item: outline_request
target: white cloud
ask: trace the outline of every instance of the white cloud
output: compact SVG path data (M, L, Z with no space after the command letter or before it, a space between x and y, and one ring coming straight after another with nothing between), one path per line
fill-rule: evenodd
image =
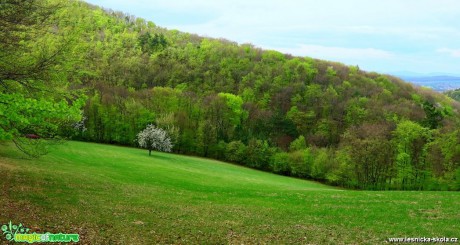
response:
M276 48L281 52L317 58L321 58L334 60L363 59L387 59L395 57L395 55L388 51L372 48L356 48L334 47L325 46L317 45L304 45L302 44L295 48Z
M437 49L437 52L444 53L446 53L453 57L460 58L460 49L456 49L444 48L439 48L441 49Z

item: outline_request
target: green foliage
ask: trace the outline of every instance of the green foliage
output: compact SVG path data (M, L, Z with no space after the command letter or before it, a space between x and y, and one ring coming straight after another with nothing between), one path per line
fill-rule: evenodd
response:
M356 179L359 186L364 189L384 189L390 187L390 181L393 176L394 164L394 152L392 142L388 139L390 132L389 126L385 124L381 125L365 124L358 127L351 128L345 135L343 144L341 154L347 153L349 155L341 155L339 159L340 169L338 175L350 181L351 178ZM402 166L397 169L401 170ZM353 172L349 171L353 168Z
M31 156L36 157L46 152L45 140L56 138L65 129L71 130L73 124L81 120L81 108L87 99L77 90L70 91L68 87L69 83L78 81L79 77L70 70L77 68L79 55L74 53L76 50L82 51L76 42L78 38L79 30L70 26L63 26L61 22L70 19L61 15L72 3L66 3L43 1L18 1L8 0L2 2L0 9L0 129L0 140L12 139L21 151ZM32 134L41 140L31 141L23 138L27 134Z
M326 180L326 176L328 172L328 168L329 168L332 162L331 155L330 157L331 151L326 148L322 148L320 149L316 149L314 153L314 160L312 164L311 171L311 176L316 179L321 180Z
M445 94L451 98L457 101L460 101L460 89L458 89L454 90L446 91Z
M99 29L104 30L105 38L89 30L86 37L101 44L92 49L91 65L92 75L86 77L88 84L95 84L94 99L90 100L85 109L88 130L82 134L84 140L133 145L135 133L150 123L155 122L165 128L171 128L176 152L223 159L251 167L267 170L275 168L278 173L316 179L347 187L380 189L397 188L397 158L390 146L394 136L388 133L394 129L388 128L385 135L375 136L366 132L362 138L356 131L347 137L352 128L359 128L363 125L373 125L377 128L389 121L397 123L403 118L433 128L443 128L443 122L437 119L437 110L445 117L456 114L454 106L443 100L443 106L433 111L431 107L417 106L426 101L432 101L440 98L428 96L392 77L362 71L357 67L347 67L340 64L290 56L274 51L264 51L249 45L239 45L229 41L204 38L175 31L167 31L142 20L130 21L111 12L82 10L89 19L82 19L90 30L95 18ZM286 159L281 159L281 151L290 150ZM364 126L361 130L370 131L372 127ZM116 23L116 29L107 23ZM372 174L366 169L375 169ZM353 150L347 144L356 146ZM427 167L422 171L432 171Z
M454 188L452 189L459 191L460 189L460 166L455 172L455 181Z
M225 158L227 161L239 163L244 163L246 156L247 147L240 141L233 141L229 143L228 142L225 154Z
M160 51L165 48L168 44L168 43L164 35L161 32L160 34L156 33L153 35L150 34L150 32L146 32L146 33L139 35L138 40L139 45L144 53L148 53L150 54L154 52Z
M438 109L431 103L427 101L425 101L422 105L423 108L425 112L426 116L425 120L423 121L423 125L431 129L435 129L438 128L443 118L443 112Z
M238 126L241 122L241 120L245 120L246 117L247 119L247 112L242 109L243 102L242 98L236 95L228 93L219 93L218 96L225 99L225 102L228 107L230 111L230 115L225 116L234 126Z
M290 175L298 177L305 178L311 177L311 169L313 165L314 159L314 157L310 149L306 148L308 149L303 148L305 149L295 151L290 153L289 154L288 159L289 161Z
M351 100L346 110L345 121L346 119L347 124L352 125L359 125L365 121L367 114L368 116L368 111L366 108L366 104L369 100L367 98L361 97L362 98L358 98Z
M26 134L38 134L48 137L72 135L80 140L135 146L136 134L152 122L167 131L175 145L174 152L217 158L264 170L274 170L278 173L319 180L339 186L368 189L390 189L453 188L457 163L454 130L460 123L458 119L459 104L441 95L411 86L394 77L363 71L356 67L304 57L294 57L274 51L261 50L250 44L240 45L234 42L201 37L177 31L169 31L143 19L110 10L105 10L77 1L65 2L58 0L21 2L21 8L11 9L12 0L1 10L0 57L0 139L17 138ZM83 104L80 88L84 88L87 97L82 120L79 108ZM406 128L415 129L417 137L405 133ZM408 122L423 126L421 131L415 127L404 126Z
M299 136L299 137L292 142L291 143L289 147L289 150L293 152L293 151L297 151L306 149L307 147L305 137L302 135Z
M402 188L423 188L423 184L427 176L426 169L428 168L426 160L428 143L431 141L431 134L429 130L414 122L408 121L403 121L398 124L396 129L394 132L394 142L397 153L396 152L397 175L397 181Z
M329 77L333 77L337 75L337 73L332 66L329 66L326 71L326 73Z
M0 140L8 139L12 139L23 134L36 134L44 138L51 138L55 136L58 131L59 127L63 127L72 124L80 119L80 109L86 101L83 98L77 99L69 106L68 102L63 100L54 102L48 98L28 98L21 94L15 93L13 94L0 94L0 127L4 131L0 135Z
M263 169L268 169L268 165L270 161L270 158L273 153L273 152L270 148L267 141L258 140L254 139L251 139L248 144L247 148L246 165L247 165L254 168Z
M271 161L271 170L275 173L286 175L288 175L290 172L289 158L289 154L285 152L281 152L273 155Z
M459 178L458 173L458 169L460 166L460 130L455 130L454 132L442 133L437 132L433 141L428 144L428 148L427 163L432 167L432 177L433 183L431 189L458 190L458 182Z

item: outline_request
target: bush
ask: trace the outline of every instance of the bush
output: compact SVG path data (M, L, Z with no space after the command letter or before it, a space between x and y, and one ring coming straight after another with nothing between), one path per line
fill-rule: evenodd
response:
M245 163L247 166L260 169L268 169L269 167L270 158L273 153L273 150L271 149L266 141L251 139L248 144L247 149L247 155Z
M281 152L273 155L273 156L270 163L272 171L275 173L279 174L288 175L290 174L289 157L289 154L285 152Z
M326 180L326 175L330 172L332 160L333 160L332 155L330 150L326 148L319 148L321 149L316 149L314 152L314 159L311 171L311 176L315 179L322 180Z
M311 176L311 170L314 160L313 156L310 149L306 149L302 150L298 150L289 154L289 164L292 177L293 176L305 178Z
M232 162L239 163L243 163L243 162L246 157L247 148L245 144L244 144L240 141L233 141L229 143L228 143L226 148L225 157L226 160Z
M301 135L298 138L291 142L290 147L289 145L289 150L292 152L305 149L307 148L306 143L305 137Z

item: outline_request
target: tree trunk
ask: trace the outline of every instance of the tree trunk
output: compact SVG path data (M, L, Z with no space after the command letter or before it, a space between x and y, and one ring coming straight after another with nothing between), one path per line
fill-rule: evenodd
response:
M151 151L153 150L149 149L149 156L151 156Z

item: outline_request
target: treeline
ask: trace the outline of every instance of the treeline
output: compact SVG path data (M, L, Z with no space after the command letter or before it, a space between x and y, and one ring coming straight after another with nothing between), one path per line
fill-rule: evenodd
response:
M387 189L460 190L460 157L459 104L448 98L432 91L414 87L394 77L361 71L358 67L282 54L278 52L258 49L249 44L240 45L229 41L204 38L191 34L159 28L153 23L118 12L100 9L81 2L71 2L62 15L61 29L76 24L81 30L79 51L78 74L74 74L73 88L86 89L89 100L84 108L84 129L73 133L76 139L133 146L136 134L151 122L168 131L174 140L174 152L215 158L285 175L317 180L344 187L366 189Z
M195 93L172 88L158 87L138 91L109 87L102 89L105 93L96 93L89 101L85 109L85 131L79 131L78 139L108 143L135 145L135 135L149 123L153 122L169 132L175 144L174 152L215 158L285 175L318 180L332 184L352 188L377 189L458 189L459 169L458 171L460 130L432 129L421 126L425 120L419 123L404 118L378 122L365 122L342 129L334 127L334 130L344 130L337 143L324 139L325 147L298 133L297 126L291 126L293 133L297 133L296 137L282 132L288 129L287 125L276 125L283 120L289 121L285 118L277 119L272 115L250 110L250 105L239 96L227 93L221 93L199 98ZM260 116L257 122L250 118Z
M450 97L455 100L460 102L460 89L455 89L457 90L451 90L444 92L444 94Z

